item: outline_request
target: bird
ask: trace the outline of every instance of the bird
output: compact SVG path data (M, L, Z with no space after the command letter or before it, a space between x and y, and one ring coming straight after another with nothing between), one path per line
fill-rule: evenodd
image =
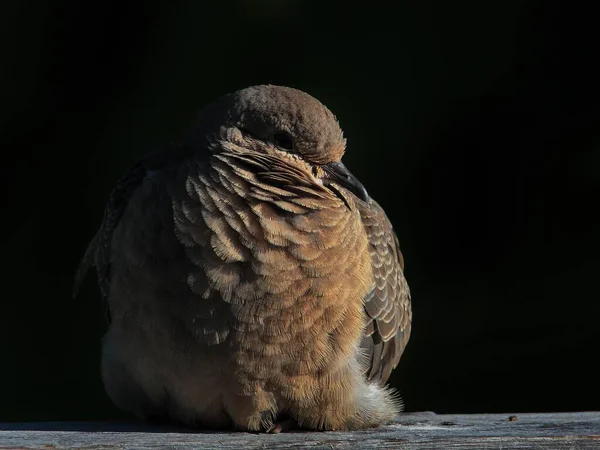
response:
M101 225L87 248L75 276L74 296L90 267L95 268L109 323L101 347L101 376L107 395L117 407L143 419L199 427L274 433L296 429L321 430L356 430L377 427L393 420L404 408L397 392L386 384L410 338L412 317L410 290L404 275L404 260L395 231L381 206L342 162L347 143L337 117L313 95L291 87L265 84L252 86L221 96L203 109L179 143L167 145L141 159L117 183L109 197Z

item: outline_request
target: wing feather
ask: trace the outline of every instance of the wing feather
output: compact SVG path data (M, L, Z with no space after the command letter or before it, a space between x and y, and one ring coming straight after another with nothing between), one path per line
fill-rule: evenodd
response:
M119 179L116 186L112 191L105 209L102 224L94 237L89 244L84 255L77 268L74 281L72 294L75 298L90 267L95 267L97 272L99 285L104 301L104 309L106 317L110 322L110 317L105 299L109 296L110 276L111 246L113 233L119 222L132 197L151 170L158 170L166 166L169 162L178 161L186 149L182 147L170 146L163 150L152 153L132 167L124 176Z
M373 288L364 300L365 310L368 320L362 344L367 353L370 362L367 372L368 379L382 384L386 383L392 371L398 363L410 337L412 313L410 291L404 275L404 262L397 238L384 210L372 199L369 204L360 203L359 207L363 223L369 240L374 280Z

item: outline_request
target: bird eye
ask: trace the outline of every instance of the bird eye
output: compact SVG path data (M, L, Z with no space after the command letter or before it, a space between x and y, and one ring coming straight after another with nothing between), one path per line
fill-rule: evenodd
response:
M274 143L279 147L285 150L293 150L294 148L294 143L292 137L288 134L284 132L278 132L274 134Z

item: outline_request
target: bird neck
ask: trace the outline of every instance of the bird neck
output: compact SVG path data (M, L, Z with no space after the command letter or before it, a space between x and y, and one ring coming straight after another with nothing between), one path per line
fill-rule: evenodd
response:
M285 213L300 214L313 210L328 210L348 207L336 196L311 175L309 171L303 167L269 155L253 153L223 153L214 155L210 159L210 166L215 173L214 180L222 184L227 190L252 203L259 202L265 202Z

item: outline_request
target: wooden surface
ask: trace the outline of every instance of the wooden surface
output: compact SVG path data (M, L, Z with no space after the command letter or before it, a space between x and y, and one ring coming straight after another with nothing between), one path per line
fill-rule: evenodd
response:
M441 415L426 412L401 415L395 423L376 429L358 432L300 432L272 435L235 432L227 433L201 432L131 423L64 422L52 423L0 423L0 449L28 448L49 450L58 449L154 449L159 448L182 449L200 448L205 449L266 449L279 448L296 449L300 448L321 449L377 449L381 448L420 449L600 449L600 412L539 414Z

